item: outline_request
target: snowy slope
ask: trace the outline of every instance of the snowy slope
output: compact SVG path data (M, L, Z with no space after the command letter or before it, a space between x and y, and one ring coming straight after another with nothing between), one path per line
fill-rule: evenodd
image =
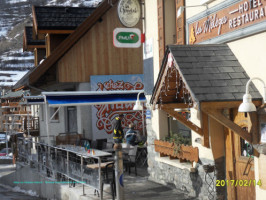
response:
M97 6L102 0L0 0L0 66L0 87L10 86L14 85L17 81L33 67L34 60L33 53L29 52L22 52L23 40L23 33L25 25L32 25L32 19L31 15L32 11L32 5L43 5L70 6L76 7L87 6Z

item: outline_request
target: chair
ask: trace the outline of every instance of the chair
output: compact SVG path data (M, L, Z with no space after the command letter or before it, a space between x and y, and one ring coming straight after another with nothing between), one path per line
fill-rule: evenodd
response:
M90 148L95 149L97 149L97 141L94 140L92 141L91 142Z
M115 177L114 167L114 163L111 163L107 164L103 171L102 189L101 191L102 197L103 195L104 184L110 184L110 186L112 197L113 200L115 199L116 192Z
M131 171L131 167L134 167L135 169L135 174L137 177L137 169L136 160L137 150L138 146L133 146L135 147L131 150L129 150L128 157L127 155L125 159L123 159L123 160L126 171L128 170L130 175Z
M106 148L107 139L96 139L97 143L97 149L101 150L105 148Z

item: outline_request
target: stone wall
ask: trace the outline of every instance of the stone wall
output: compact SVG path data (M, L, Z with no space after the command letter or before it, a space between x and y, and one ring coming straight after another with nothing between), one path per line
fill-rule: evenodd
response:
M200 199L224 199L225 190L224 188L220 188L216 190L215 183L216 185L216 177L218 173L220 180L224 178L224 164L221 163L225 160L219 160L219 163L216 163L216 169L215 175L214 172L208 174L207 176L200 161L196 166L196 172L192 172L187 168L182 169L165 163L156 161L155 158L159 157L159 153L155 152L154 145L154 140L158 138L156 138L156 134L153 130L150 118L146 120L148 137L147 140L148 144L148 166L149 178L154 181L167 185L174 185L178 189L182 190L188 194L188 196L194 197L198 197ZM213 190L211 196L208 190ZM204 163L209 162L204 160ZM210 160L209 163L214 163ZM219 194L215 193L219 192Z

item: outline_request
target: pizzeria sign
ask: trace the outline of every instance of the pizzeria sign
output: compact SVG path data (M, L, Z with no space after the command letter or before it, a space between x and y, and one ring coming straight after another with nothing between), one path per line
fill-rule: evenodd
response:
M198 43L236 30L241 29L266 20L266 0L245 0L247 1L242 1L221 10L215 13L213 13L199 20L188 25L189 29L189 44L193 44Z

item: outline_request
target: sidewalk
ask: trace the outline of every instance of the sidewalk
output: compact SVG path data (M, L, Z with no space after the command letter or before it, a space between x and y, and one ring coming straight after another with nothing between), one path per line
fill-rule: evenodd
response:
M125 189L124 187L125 200L195 200L198 198L187 197L185 193L169 186L165 186L161 184L156 183L152 181L148 180L148 176L147 169L143 168L142 169L138 168L138 177L133 173L129 175L125 171L124 179L124 183ZM90 188L86 187L85 191L86 195L82 195L83 190L81 185L69 189L79 193L82 197L79 199L84 199L99 200L98 196L94 196L94 190ZM103 195L105 200L111 200L112 198L109 185L104 185L104 191Z

